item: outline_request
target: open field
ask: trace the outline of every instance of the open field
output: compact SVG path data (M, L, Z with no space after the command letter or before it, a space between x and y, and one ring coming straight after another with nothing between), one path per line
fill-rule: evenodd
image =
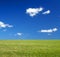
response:
M0 40L0 57L60 57L60 40Z

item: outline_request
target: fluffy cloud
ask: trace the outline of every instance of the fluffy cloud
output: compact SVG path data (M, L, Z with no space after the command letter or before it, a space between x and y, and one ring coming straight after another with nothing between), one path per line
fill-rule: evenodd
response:
M59 29L55 28L53 30L54 32L58 30Z
M33 17L34 16L36 15L44 9L41 7L39 8L30 8L26 9L26 13Z
M50 14L50 10L48 10L42 13L43 14Z
M47 29L38 31L39 32L46 33L50 33L55 32L59 29L56 28L52 28L54 29L50 29L46 30Z
M9 24L5 24L4 22L0 21L0 28L12 27L13 27L13 26Z
M21 36L22 34L23 33L18 33L15 35Z
M36 15L40 12L44 10L43 9L42 7L38 8L30 8L26 9L26 13L30 15L32 17ZM41 13L42 14L50 14L51 11L49 10L46 11Z

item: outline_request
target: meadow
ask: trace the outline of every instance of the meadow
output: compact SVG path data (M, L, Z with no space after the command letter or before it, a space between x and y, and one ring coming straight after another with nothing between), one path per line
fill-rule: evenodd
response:
M0 57L60 57L60 40L0 40Z

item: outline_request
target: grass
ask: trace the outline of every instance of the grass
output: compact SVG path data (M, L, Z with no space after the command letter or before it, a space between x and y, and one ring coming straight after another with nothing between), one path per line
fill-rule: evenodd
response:
M0 57L60 57L60 40L0 40Z

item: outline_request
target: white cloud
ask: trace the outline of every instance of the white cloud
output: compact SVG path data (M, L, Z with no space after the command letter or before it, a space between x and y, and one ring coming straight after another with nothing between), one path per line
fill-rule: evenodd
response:
M9 24L5 24L4 22L0 21L0 28L12 27L13 27L13 26Z
M41 7L39 8L30 8L26 9L26 13L30 15L32 17L36 15L44 9Z
M16 35L20 36L24 33L18 33Z
M47 30L41 30L41 32L53 32L53 30L51 29Z
M54 32L58 30L57 28L53 28L53 30Z
M52 11L48 10L42 13L43 14L50 14L50 12Z
M47 33L50 33L55 32L59 29L55 28L52 28L54 29L50 29L46 30L47 29L43 30L43 29L37 32Z

